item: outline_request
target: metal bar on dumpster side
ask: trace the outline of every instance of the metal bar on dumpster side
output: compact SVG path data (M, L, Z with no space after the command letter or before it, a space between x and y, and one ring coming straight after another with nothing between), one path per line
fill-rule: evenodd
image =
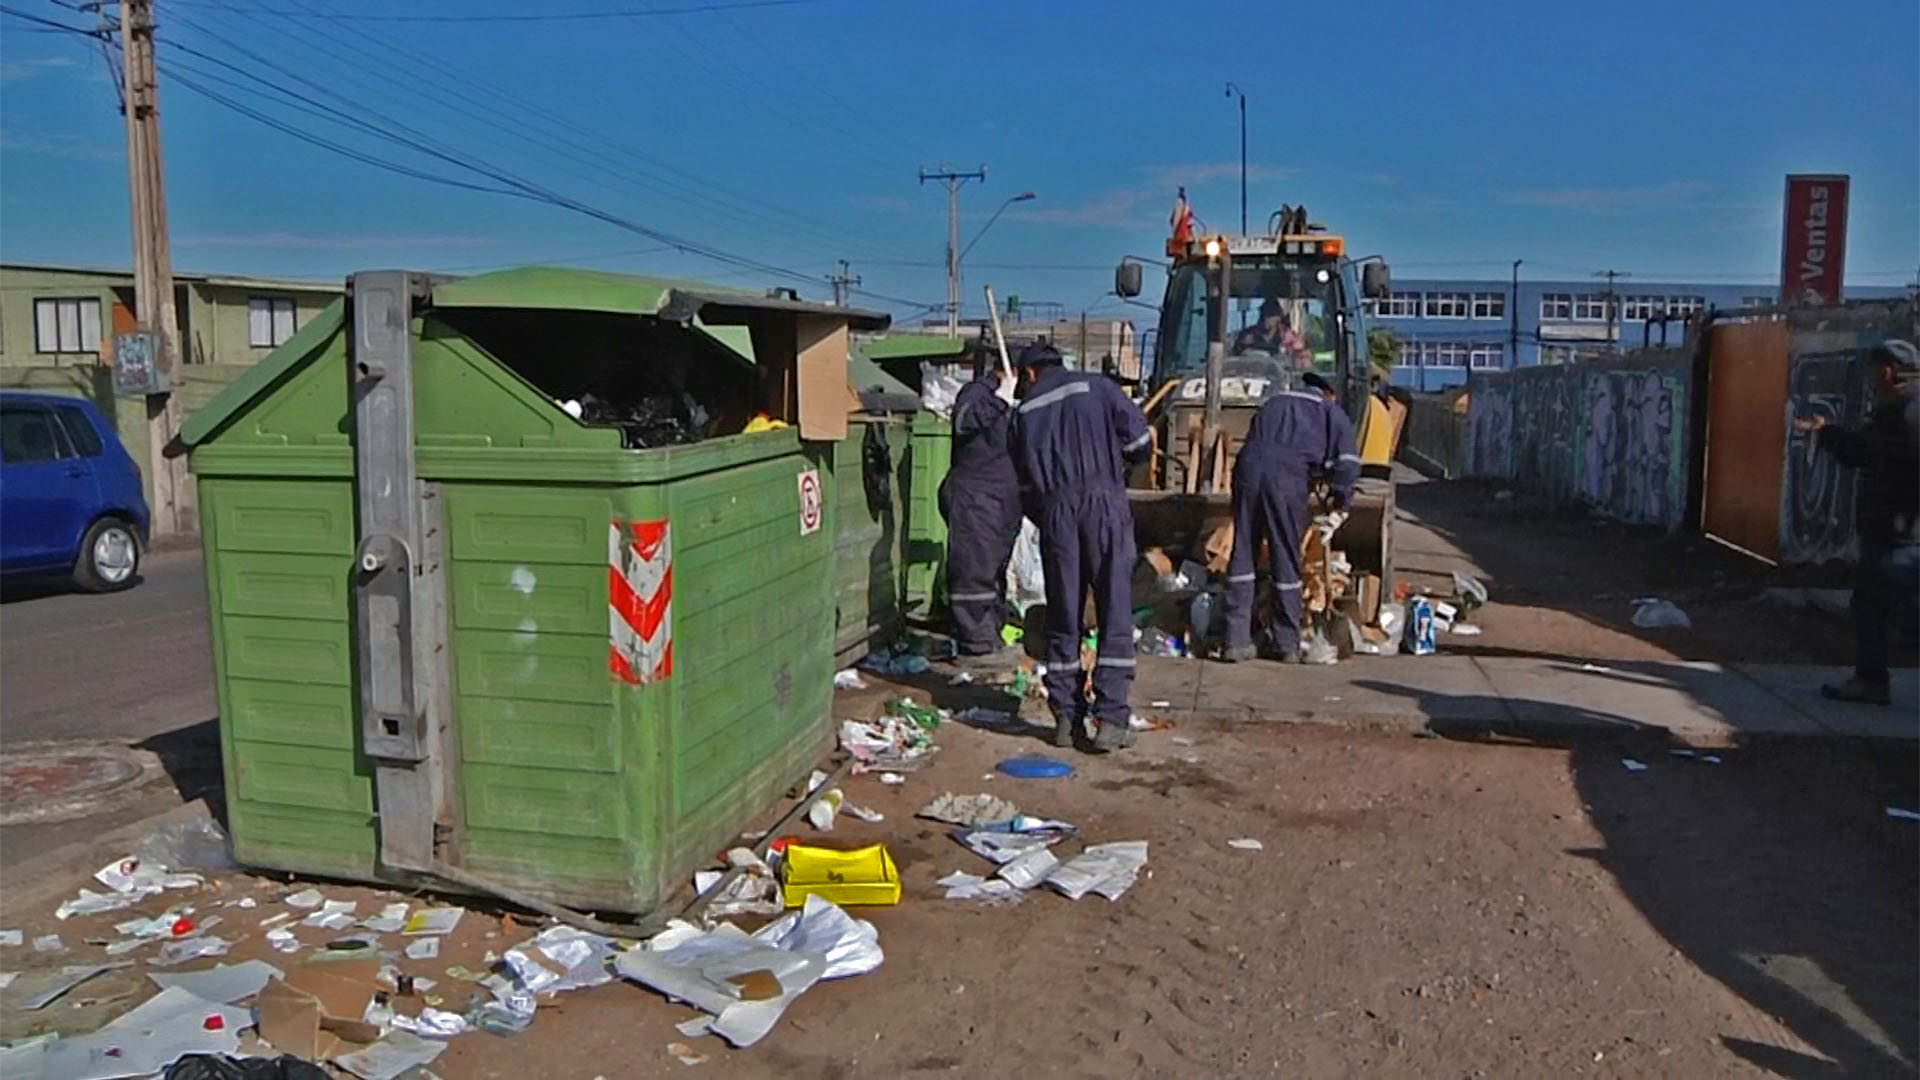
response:
M363 750L374 766L382 865L398 870L428 872L435 866L434 825L439 808L438 762L433 752L440 726L430 704L435 686L429 669L445 639L445 628L431 623L440 606L418 591L416 580L424 544L414 444L411 327L415 284L404 270L356 273L348 286L353 318L349 360L354 417L355 490L359 537L354 572L358 698Z

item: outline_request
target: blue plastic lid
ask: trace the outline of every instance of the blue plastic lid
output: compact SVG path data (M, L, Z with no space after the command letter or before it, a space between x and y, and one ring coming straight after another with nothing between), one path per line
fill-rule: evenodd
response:
M1022 779L1041 779L1066 777L1074 772L1072 765L1063 760L1043 755L1024 755L1005 759L996 766L1003 774Z

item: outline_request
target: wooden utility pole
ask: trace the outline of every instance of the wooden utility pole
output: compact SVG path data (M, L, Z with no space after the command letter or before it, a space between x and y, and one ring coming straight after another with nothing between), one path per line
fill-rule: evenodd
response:
M146 395L146 408L150 455L152 531L155 538L190 534L198 530L185 456L168 456L182 423L180 394L172 392L178 386L181 353L164 190L155 57L152 0L120 0L120 30L122 46L137 323L141 330L154 335L154 365L168 392Z
M958 191L969 180L985 183L986 169L983 164L977 171L959 172L944 168L936 171L920 170L920 180L923 185L930 180L938 180L946 186L948 194L949 233L947 255L948 291L947 316L947 337L958 338L959 300L959 268L961 252L958 242Z

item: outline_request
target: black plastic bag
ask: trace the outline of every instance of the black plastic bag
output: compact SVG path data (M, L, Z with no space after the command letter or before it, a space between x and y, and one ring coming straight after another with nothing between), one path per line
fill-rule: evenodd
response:
M232 1058L216 1055L193 1054L181 1057L165 1070L164 1080L332 1080L330 1074L320 1067L290 1055L283 1055L277 1058Z

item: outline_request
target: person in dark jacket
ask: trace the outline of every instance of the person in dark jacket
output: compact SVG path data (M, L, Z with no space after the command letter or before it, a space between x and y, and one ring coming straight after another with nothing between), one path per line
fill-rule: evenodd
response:
M1348 506L1362 466L1350 421L1334 399L1331 386L1311 372L1302 380L1307 389L1282 391L1268 398L1255 414L1233 467L1232 490L1235 529L1226 582L1227 641L1222 660L1236 663L1263 655L1286 662L1299 661L1302 611L1301 548L1312 519L1309 503L1312 477L1323 470L1330 475L1334 499L1342 511ZM1263 539L1269 548L1276 600L1264 648L1257 647L1252 636L1252 613L1257 575L1257 555Z
M1873 349L1867 363L1875 394L1873 409L1862 424L1849 426L1828 425L1822 415L1794 420L1795 431L1814 433L1818 448L1858 471L1854 517L1859 551L1851 603L1855 640L1855 667L1851 679L1821 687L1822 695L1834 700L1891 704L1888 621L1893 616L1910 642L1920 631L1920 352L1910 341L1890 340Z
M1015 471L1009 449L1012 408L999 394L999 370L983 352L974 379L959 391L951 414L952 444L950 469L939 490L939 508L948 525L947 595L952 633L962 665L984 667L1018 660L1019 651L1003 646L1001 633L1007 610L1005 573L1020 529L1021 515Z
M1125 464L1146 458L1151 439L1141 410L1107 377L1065 371L1060 354L1045 342L1027 347L1020 359L1023 394L1014 416L1013 455L1023 507L1039 529L1046 596L1044 683L1055 724L1054 745L1071 747L1089 715L1099 722L1092 749L1105 752L1131 745L1129 694L1135 667L1131 589L1136 547L1125 481ZM1085 694L1080 644L1085 595L1091 588L1099 636L1090 704Z

